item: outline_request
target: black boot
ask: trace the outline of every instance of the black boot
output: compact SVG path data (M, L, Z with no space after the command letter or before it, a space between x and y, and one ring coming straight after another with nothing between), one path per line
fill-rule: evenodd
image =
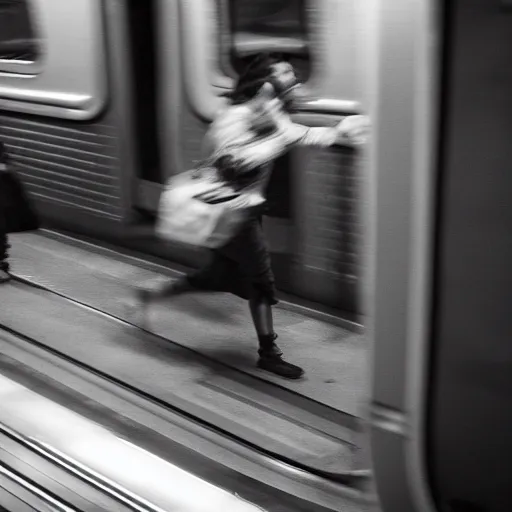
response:
M304 374L304 370L297 366L287 362L282 359L283 353L275 343L278 335L274 334L273 335L259 336L260 347L258 351L260 357L258 361L257 366L262 369L278 375L285 378L292 379L300 379Z

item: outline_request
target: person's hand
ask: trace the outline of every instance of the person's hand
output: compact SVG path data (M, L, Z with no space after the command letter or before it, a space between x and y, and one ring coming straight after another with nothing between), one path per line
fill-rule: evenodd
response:
M347 143L354 146L358 146L366 144L368 142L371 125L368 116L362 115L353 115L345 118L338 124L337 129L342 143Z

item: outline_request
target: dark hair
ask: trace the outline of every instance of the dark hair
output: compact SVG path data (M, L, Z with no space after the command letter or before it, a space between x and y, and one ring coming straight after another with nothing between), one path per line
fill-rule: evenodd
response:
M239 76L234 90L226 96L235 104L243 103L253 98L258 92L264 84L271 77L273 65L284 60L281 55L272 53L260 53L249 61L244 69Z

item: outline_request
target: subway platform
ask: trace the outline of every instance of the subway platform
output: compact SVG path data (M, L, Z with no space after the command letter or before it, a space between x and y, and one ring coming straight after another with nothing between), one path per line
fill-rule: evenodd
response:
M135 388L253 446L263 448L288 463L347 481L369 469L368 440L360 419L365 406L368 348L364 335L278 305L275 311L275 322L280 344L288 359L305 368L306 377L299 381L289 381L256 368L257 345L247 305L244 301L226 294L208 293L174 298L155 305L145 326L134 325L127 313L126 303L132 296L133 286L165 278L159 268L132 257L60 235L42 233L12 235L11 263L14 280L2 287L3 302L0 317L2 324L80 362Z

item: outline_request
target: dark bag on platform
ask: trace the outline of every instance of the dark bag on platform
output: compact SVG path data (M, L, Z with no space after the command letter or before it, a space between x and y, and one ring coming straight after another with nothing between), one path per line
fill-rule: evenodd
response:
M39 229L40 225L38 217L30 202L28 197L20 180L12 171L7 170L5 171L0 171L0 225L5 233L13 233L31 231Z

